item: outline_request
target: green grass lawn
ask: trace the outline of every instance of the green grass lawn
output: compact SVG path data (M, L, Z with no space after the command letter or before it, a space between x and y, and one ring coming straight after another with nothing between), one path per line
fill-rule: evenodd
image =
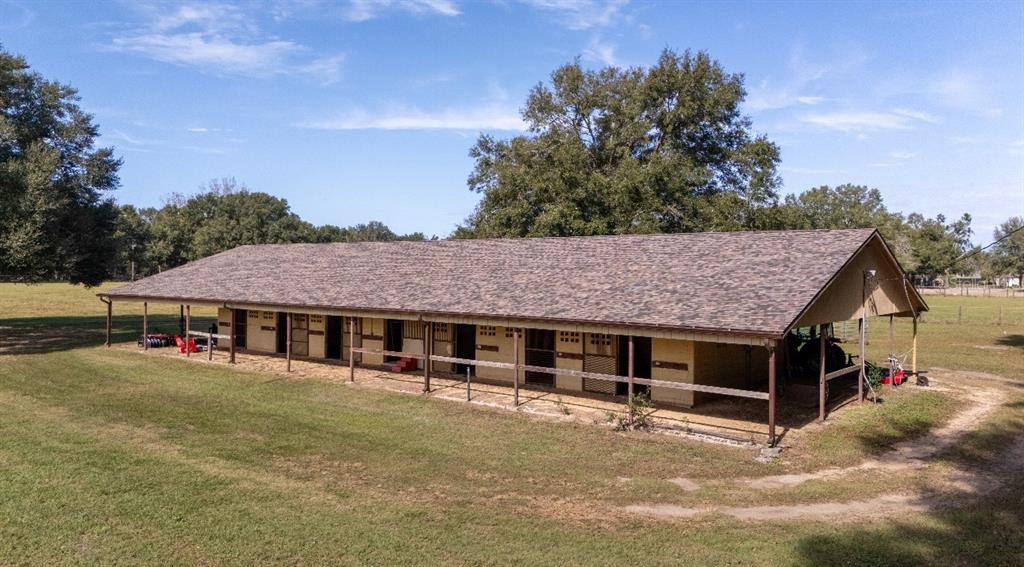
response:
M750 524L715 516L683 521L663 521L619 513L623 503L653 501L693 504L716 496L713 491L683 492L666 481L681 476L710 484L726 479L796 471L855 460L946 419L957 403L938 392L902 391L883 405L848 409L784 463L758 464L750 451L636 433L623 434L592 426L541 421L522 415L313 380L295 380L101 347L104 309L91 292L56 284L32 287L0 285L0 332L5 343L52 328L45 345L0 355L0 564L130 563L245 564L260 562L370 564L841 564L1015 564L1024 553L1024 479L965 508L870 523L773 522ZM1024 429L1024 391L1018 388L989 430L980 432L949 457L983 466L997 448ZM781 493L731 494L730 498L758 505L812 500L820 495L812 488ZM133 340L141 326L140 310L116 305L117 340ZM886 489L886 479L834 487L828 496L850 499ZM988 370L1009 376L1019 369L1020 345ZM922 325L922 360L947 360L923 334L930 321ZM177 309L163 309L155 320L173 326Z

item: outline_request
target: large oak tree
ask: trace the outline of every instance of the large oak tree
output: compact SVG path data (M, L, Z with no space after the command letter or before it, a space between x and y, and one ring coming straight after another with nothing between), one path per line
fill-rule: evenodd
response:
M742 75L729 73L704 52L678 54L666 49L653 67L584 69L578 61L555 70L549 83L534 87L522 111L529 133L503 141L483 134L470 153L477 163L468 181L470 189L483 195L480 204L455 235L467 237L510 237L725 230L760 228L766 224L765 209L777 200L779 150L776 145L753 132L750 120L739 111L745 96Z
M100 283L107 273L115 248L114 234L117 211L106 193L117 187L120 162L109 148L94 148L98 128L79 106L77 92L72 87L48 80L31 70L23 58L0 50L0 274L18 281L33 282L48 279L62 279L92 285Z

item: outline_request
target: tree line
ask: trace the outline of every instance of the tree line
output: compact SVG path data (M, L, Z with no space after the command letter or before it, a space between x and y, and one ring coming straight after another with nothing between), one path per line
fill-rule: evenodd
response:
M258 244L315 243L369 241L424 240L423 233L397 234L377 220L344 228L332 225L315 226L292 212L286 200L261 192L253 191L232 177L211 181L192 196L172 195L162 207L140 209L128 204L119 206L113 237L116 252L108 272L110 277L117 279L130 279L155 273L242 245Z
M972 254L970 215L954 219L888 211L878 190L855 184L816 187L795 195L780 196L779 148L766 137L755 133L750 119L742 114L743 76L727 72L707 54L665 50L653 67L585 69L576 61L563 66L531 91L521 113L529 126L525 134L502 140L482 134L469 153L476 161L467 185L481 196L474 213L453 231L452 238L518 237L709 231L877 227L907 270L928 279L954 272L979 270L988 274L1024 274L1024 220L1014 216L996 230L997 247ZM213 180L192 196L175 194L162 207L144 208L117 204L112 197L122 162L111 149L94 147L99 128L79 106L76 90L33 73L24 59L0 49L0 277L27 282L57 279L94 286L105 279L145 276L244 244L424 239L423 233L399 235L378 221L349 227L315 226L293 213L286 200L250 189L231 178Z

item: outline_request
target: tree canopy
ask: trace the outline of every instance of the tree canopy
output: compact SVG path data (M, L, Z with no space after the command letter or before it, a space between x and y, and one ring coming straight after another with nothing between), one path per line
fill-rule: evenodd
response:
M464 237L505 237L696 231L700 230L760 228L767 220L762 212L777 199L779 151L775 144L753 133L750 120L739 112L745 94L742 75L729 73L706 53L664 51L655 65L649 68L585 70L577 61L555 70L549 84L538 84L531 92L522 111L529 133L503 141L483 134L470 152L476 163L468 182L470 189L483 195L475 212L455 234Z
M90 116L79 107L77 92L72 87L48 80L32 71L25 60L0 49L0 274L25 283L47 279L65 279L75 283L98 284L107 274L116 245L113 235L118 212L106 193L118 187L118 170L121 164L110 148L93 147L98 131Z
M187 197L180 194L173 195L163 207L138 210L130 205L121 206L118 218L116 240L118 247L116 274L123 277L131 274L133 261L136 275L147 275L246 244L273 244L311 242L348 242L374 240L424 239L422 232L399 236L381 222L375 221L350 227L338 227L333 225L315 226L293 213L287 201L263 192L253 191L233 178L224 178L209 182L197 193Z
M995 229L993 237L996 242L992 252L993 263L997 271L1003 274L1012 274L1018 276L1020 285L1024 285L1024 217L1015 216L1010 218Z

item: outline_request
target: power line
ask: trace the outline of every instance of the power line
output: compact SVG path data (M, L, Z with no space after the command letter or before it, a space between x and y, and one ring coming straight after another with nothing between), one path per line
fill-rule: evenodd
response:
M1024 229L1024 224L1022 226L1010 231L998 239L990 243L983 247L977 248L967 253L956 259L948 266L944 269L948 269L954 266L960 262L989 248L1007 239L1016 233Z

